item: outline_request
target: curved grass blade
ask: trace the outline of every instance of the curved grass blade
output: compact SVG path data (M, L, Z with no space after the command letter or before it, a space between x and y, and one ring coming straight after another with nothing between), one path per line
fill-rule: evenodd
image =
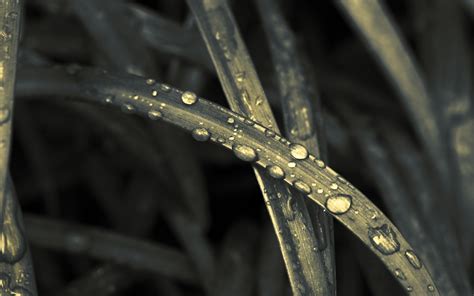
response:
M189 0L188 4L193 12L212 59L228 102L232 110L247 116L251 119L261 123L272 131L279 133L277 124L251 61L230 10L225 2L220 0L212 1L199 1ZM296 192L292 192L283 185L274 181L263 169L254 168L258 181L266 202L270 204L268 208L280 245L294 295L311 294L327 295L329 287L325 278L323 262L313 248L317 243L308 212L302 195Z
M239 159L250 162L271 173L274 179L284 181L295 189L301 192L325 209L360 239L386 266L394 275L398 269L406 275L404 280L398 279L405 289L413 295L439 295L437 288L424 264L398 230L380 210L356 188L314 156L309 154L303 159L295 158L291 152L291 143L262 125L208 101L159 83L153 88L146 84L143 78L122 74L107 74L100 70L92 70L84 69L71 75L64 75L65 71L58 69L37 69L19 72L18 87L17 91L20 96L35 97L66 96L93 102L105 102L131 110L138 114L155 120L160 118L191 132L195 139L201 141L210 140L232 151ZM239 133L239 137L234 136L235 124ZM270 200L269 207L274 207Z
M260 14L269 43L278 83L284 120L285 134L290 141L304 145L317 157L327 161L321 152L324 140L322 134L322 114L319 99L304 71L302 62L298 57L298 52L295 38L283 17L278 6L278 2L271 0L258 0L257 2ZM332 220L328 214L324 213L322 209L313 204L308 203L307 207L313 222L313 226L316 231L316 237L320 254L325 268L324 272L330 291L328 295L335 295L336 284L333 224Z
M429 156L432 164L445 190L453 189L448 180L451 166L447 158L447 153L444 143L445 131L443 123L430 97L423 79L417 65L390 17L379 0L368 0L364 1L354 0L336 0L340 8L347 16L371 49L373 53L382 66L409 113L415 129L423 144L425 150ZM451 200L448 205L455 205L457 201Z

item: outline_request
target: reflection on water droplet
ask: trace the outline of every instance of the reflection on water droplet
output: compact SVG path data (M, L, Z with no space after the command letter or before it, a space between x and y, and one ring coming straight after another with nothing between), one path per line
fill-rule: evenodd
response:
M405 253L405 256L411 265L416 269L420 269L422 266L421 260L419 258L415 253L415 252L411 250L407 250Z
M192 135L195 140L203 142L208 140L210 137L211 136L208 130L204 128L197 128L192 131Z
M248 146L238 144L234 144L236 145L233 145L232 149L235 155L240 159L244 161L250 162L258 160L257 159L257 155L256 151L252 148Z
M162 84L160 87L160 88L162 91L167 93L170 92L171 88L171 87L165 84Z
M397 268L396 270L395 268L395 276L400 279L402 280L406 280L406 278L403 272L402 270L401 272L401 270Z
M308 152L306 148L302 145L298 144L291 144L290 147L290 153L293 158L299 160L303 160L307 158L308 156Z
M281 179L284 178L285 174L285 173L282 168L276 165L272 165L268 167L267 166L267 170L270 176L277 179Z
M310 186L304 182L300 180L295 180L297 181L293 182L293 186L298 190L306 194L312 193L311 192L312 190Z
M334 214L338 215L346 213L351 207L352 203L352 197L349 195L342 194L338 194L338 195L331 196L326 200L326 204L325 205L328 211Z
M396 252L400 249L400 244L397 239L396 234L386 223L380 227L374 227L376 228L369 227L368 231L368 235L371 242L374 247L384 255L388 255L392 254Z
M122 110L123 112L130 113L134 111L135 109L135 107L133 105L129 104L126 104L122 105Z
M148 117L152 120L156 120L161 118L162 117L162 113L160 111L154 110L150 110L148 113Z
M187 105L192 105L196 103L197 101L197 97L195 93L188 91L187 91L183 93L181 97L182 102Z

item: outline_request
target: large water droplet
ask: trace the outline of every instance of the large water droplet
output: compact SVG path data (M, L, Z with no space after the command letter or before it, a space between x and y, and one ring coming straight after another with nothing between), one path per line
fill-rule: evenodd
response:
M306 194L310 194L311 192L312 191L310 186L304 182L300 180L296 180L293 184L296 189Z
M411 265L416 269L420 269L422 266L421 260L419 258L415 253L415 252L411 250L407 250L405 253L405 256Z
M181 97L182 102L187 105L192 105L196 103L197 101L197 97L195 93L188 91L187 91L183 93Z
M192 131L192 135L195 140L203 142L208 140L210 137L211 136L208 130L204 128L197 128Z
M276 165L272 165L267 167L267 170L270 176L277 179L281 179L285 177L285 173L283 169L280 167Z
M291 144L290 147L290 153L293 158L299 160L303 160L307 158L308 156L308 152L306 148L302 145L298 144Z
M368 233L369 238L373 246L384 255L388 255L392 254L396 252L400 249L400 244L397 239L396 234L387 224L381 225L383 226L373 228L371 227L369 228Z
M250 162L258 160L257 159L257 155L256 151L252 148L248 146L238 144L234 144L236 145L233 145L232 149L235 155L240 159L244 161Z
M352 197L349 195L341 194L337 194L339 195L334 195L329 197L326 201L325 205L328 211L334 214L338 215L346 213L351 207L352 203Z

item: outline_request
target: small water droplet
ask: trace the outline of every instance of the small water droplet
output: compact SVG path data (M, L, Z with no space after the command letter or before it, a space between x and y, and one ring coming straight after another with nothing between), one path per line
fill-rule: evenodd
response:
M236 75L236 79L238 83L242 83L244 80L246 75L245 72L238 72Z
M126 113L132 113L135 109L135 107L133 105L129 104L125 104L123 105L122 106L122 111Z
M406 278L403 272L402 270L401 272L401 270L397 268L396 270L395 268L395 275L398 279L405 280L406 280Z
M328 211L334 214L338 215L346 213L351 207L352 205L352 198L350 195L342 194L337 194L339 195L334 195L329 197L326 201L325 205Z
M152 96L155 97L157 97L158 93L158 91L157 90L153 90L152 92Z
M162 91L167 93L171 91L171 87L165 84L162 84L160 87L160 88Z
M405 289L409 292L412 292L413 290L414 289L410 286L409 286Z
M290 153L293 158L299 160L303 160L307 158L308 156L308 152L306 148L302 145L298 144L291 144L290 147Z
M294 162L289 162L288 165L288 167L292 168L296 167L296 163Z
M192 135L195 140L203 142L209 140L210 136L211 136L208 130L204 128L197 128L192 131Z
M275 132L269 129L266 129L265 132L265 134L267 137L271 137L275 136Z
M113 96L107 96L105 99L105 103L110 104L114 103L113 102Z
M187 91L183 93L181 97L182 102L187 105L192 105L196 103L198 99L197 98L196 94L192 92L188 91Z
M435 287L432 285L430 283L427 287L428 291L430 292L434 292L435 291Z
M277 179L281 179L285 177L285 173L284 170L280 167L276 165L272 165L268 167L267 166L267 170L270 176Z
M150 110L148 113L148 117L152 120L156 120L161 118L162 117L162 113L160 111L156 110Z
M396 252L400 249L400 244L397 239L396 234L387 224L381 225L383 226L373 228L369 226L368 235L370 240L373 246L384 255L388 255L392 254Z
M300 180L295 180L297 181L293 182L293 186L298 190L306 194L310 194L312 190L310 186L304 182Z
M235 122L234 118L230 117L227 119L227 123L231 124L235 123Z
M317 167L324 168L326 167L326 165L323 161L319 159L315 159L314 162L319 166Z
M338 189L338 185L336 183L332 183L330 186L331 189L333 190L337 190Z
M421 261L418 256L417 256L413 250L408 250L405 252L405 256L411 265L416 269L421 269L422 265Z
M146 84L148 85L152 85L155 84L156 81L153 79L150 78L146 80Z
M237 144L233 145L232 149L235 155L240 159L244 161L250 162L258 160L257 159L257 155L256 151L252 148L248 146L244 145Z

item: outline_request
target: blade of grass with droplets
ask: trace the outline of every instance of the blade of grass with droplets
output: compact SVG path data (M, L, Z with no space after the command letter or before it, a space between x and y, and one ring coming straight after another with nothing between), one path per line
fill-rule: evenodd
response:
M21 212L14 191L13 184L9 175L9 161L11 141L11 132L13 105L16 72L18 43L20 38L20 18L22 3L17 0L1 0L0 5L1 47L0 60L0 158L0 209L1 237L0 270L3 284L14 293L28 293L34 296L37 295L33 268L26 239L23 230Z
M282 15L278 6L279 2L271 0L258 0L257 4L270 47L271 54L277 77L284 120L285 133L290 141L306 146L317 157L326 162L326 157L322 156L321 150L323 139L321 134L322 126L322 113L316 92L305 73L301 61L298 57L298 51L295 38ZM308 204L308 210L312 219L317 235L318 250L324 263L326 279L331 290L328 295L336 295L336 285L333 223L332 218L320 208L313 204Z
M407 185L411 190L411 195L417 203L417 208L425 219L426 223L425 225L428 229L432 239L439 249L442 254L451 254L442 258L446 261L444 267L450 275L458 290L470 291L466 272L459 266L463 266L463 260L461 256L460 247L455 237L455 231L446 214L439 202L433 203L433 196L440 194L431 186L427 171L428 169L422 159L422 155L417 150L411 142L398 131L392 127L388 133L388 128L383 125L383 132L384 137L389 144L388 146L392 154L406 179ZM437 221L437 223L430 223L431 220Z
M261 123L272 131L279 133L277 124L251 61L230 10L225 1L200 1L189 0L188 4L193 12L212 59L225 94L231 109ZM293 193L287 188L274 180L265 172L260 169L254 168L255 172L266 202L280 245L294 295L309 294L316 294L327 295L329 289L324 270L324 264L314 249L318 244L314 233L306 206L302 197L299 193Z
M458 1L428 1L429 5L423 1L416 1L413 5L416 14L425 19L416 40L419 46L426 71L429 85L437 104L440 108L447 122L450 134L449 140L458 170L458 175L460 182L460 187L463 197L461 201L464 212L463 215L457 215L463 233L474 233L474 225L471 221L471 214L474 210L474 145L472 138L474 131L474 108L472 98L472 61L470 57L471 50L465 30L463 12ZM472 256L473 236L462 235L460 241L463 245L463 251L466 256Z
M421 140L441 183L444 190L454 190L449 181L449 174L451 166L448 160L443 138L445 129L426 88L425 83L417 66L402 37L398 33L394 23L379 0L336 0L340 8L347 16L371 49L373 53L382 66L409 113L418 136ZM446 204L452 206L456 204L457 200L452 200Z
M25 217L25 226L28 238L33 245L45 248L79 254L83 254L95 258L126 266L138 270L148 271L157 273L181 280L185 282L192 283L196 280L196 276L192 272L192 266L186 256L180 252L167 246L138 240L134 239L108 231L92 227L79 225L44 218L37 216L29 215Z
M355 130L355 138L358 145L373 176L377 178L377 185L385 203L393 218L396 224L407 238L418 251L420 256L428 266L440 290L443 295L460 295L469 294L469 290L457 290L450 276L450 272L440 250L436 248L436 245L431 243L431 237L426 226L427 221L414 209L416 205L411 198L407 190L406 185L401 182L400 177L387 153L386 149L377 141L375 132L370 128L368 123L357 124L357 119L352 118L351 125L356 125ZM397 276L404 277L403 273L399 272Z
M124 105L131 105L136 114L153 119L162 119L169 123L176 125L192 133L193 137L199 141L211 141L227 149L232 150L239 159L250 162L272 173L273 179L285 182L306 195L326 210L359 238L384 264L394 274L397 269L405 274L405 280L398 279L402 285L411 291L413 295L439 294L428 271L403 236L389 220L373 203L351 184L318 159L311 155L304 159L295 161L289 147L291 143L279 135L268 133L268 129L259 124L220 106L196 96L191 99L189 94L162 84L157 84L153 87L146 84L143 78L124 74L108 74L101 70L86 69L69 75L63 69L39 68L31 68L20 71L16 90L19 97L66 97L95 102L105 102L106 98L114 97L112 104L120 108ZM233 136L236 123L240 134L232 143L219 140L228 139ZM136 101L131 94L139 95L140 99ZM373 222L374 213L379 218ZM374 232L380 228L387 231ZM297 166L287 165L294 162Z

